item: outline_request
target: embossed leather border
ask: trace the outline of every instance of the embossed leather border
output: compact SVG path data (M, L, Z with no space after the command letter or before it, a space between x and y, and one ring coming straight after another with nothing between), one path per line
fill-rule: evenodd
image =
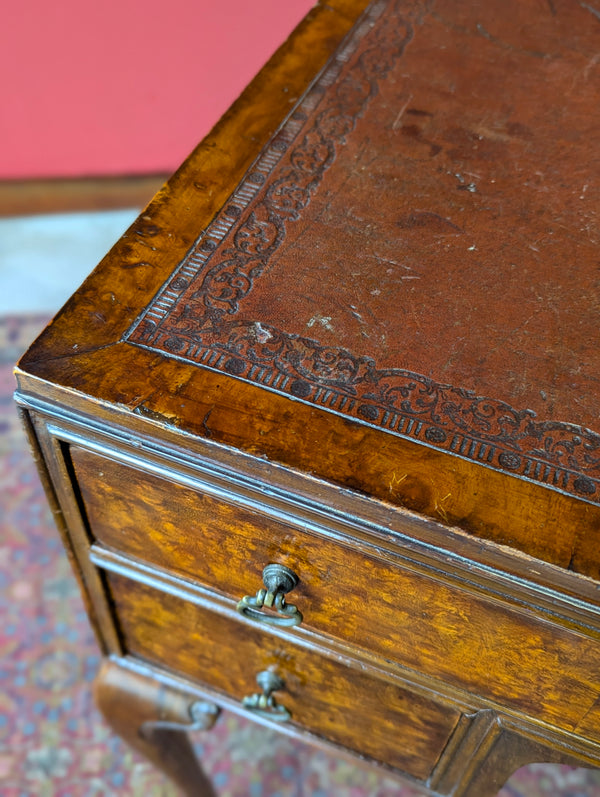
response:
M324 347L315 339L287 333L265 323L235 320L237 310L285 238L287 226L299 218L346 139L413 34L410 20L401 14L399 3L382 0L371 5L331 61L254 163L226 205L201 236L144 313L124 336L128 342L211 368L377 426L389 432L597 502L600 482L600 435L574 424L537 420L533 410L512 408L507 403L432 380L401 368L379 369L374 359L356 356L343 348ZM381 18L389 5L395 24Z

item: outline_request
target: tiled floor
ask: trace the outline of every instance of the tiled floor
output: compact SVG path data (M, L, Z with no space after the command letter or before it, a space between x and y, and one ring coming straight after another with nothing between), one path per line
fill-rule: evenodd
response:
M126 210L44 215L0 219L0 316L21 313L46 313L50 315L57 311L136 217L139 211L135 209Z

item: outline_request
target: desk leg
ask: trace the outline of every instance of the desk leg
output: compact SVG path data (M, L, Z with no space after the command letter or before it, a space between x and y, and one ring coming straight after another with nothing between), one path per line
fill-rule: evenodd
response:
M95 695L97 704L112 729L132 747L150 760L177 784L189 797L215 797L215 793L196 756L187 734L189 730L207 730L215 723L219 709L211 703L195 702L184 692L158 682L148 676L134 672L112 661L105 661L98 675L95 684Z
M580 767L585 766L594 767L593 763L586 759L573 756L563 746L560 750L555 739L539 737L534 739L526 730L515 727L503 727L501 722L498 725L499 733L493 738L493 742L483 758L474 761L472 766L468 767L469 777L451 793L456 797L493 797L505 784L508 779L521 767L536 762L563 764Z

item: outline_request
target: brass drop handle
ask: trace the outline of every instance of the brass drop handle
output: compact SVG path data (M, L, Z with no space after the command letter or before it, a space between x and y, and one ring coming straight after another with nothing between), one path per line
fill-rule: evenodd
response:
M263 624L283 626L295 626L302 622L303 616L295 605L286 603L284 596L292 590L298 584L299 580L295 573L285 566L278 564L268 564L263 571L263 577L264 587L259 590L255 596L244 596L237 605L237 611L243 615ZM262 612L263 606L273 610L273 612Z
M256 676L256 680L262 692L254 694L243 698L242 704L246 709L254 714L273 721L280 722L288 722L291 718L291 713L283 706L277 703L272 693L280 690L284 688L284 683L282 679L274 673L267 671L262 671Z
M213 726L220 712L218 706L207 701L195 701L189 707L189 716L190 718L188 722L180 722L161 720L150 720L143 723L140 729L141 734L146 737L151 735L154 731L183 731L192 732L200 730L208 730Z

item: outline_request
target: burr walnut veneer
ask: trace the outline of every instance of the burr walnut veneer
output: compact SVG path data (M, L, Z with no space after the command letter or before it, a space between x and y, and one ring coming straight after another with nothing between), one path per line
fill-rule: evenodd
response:
M17 368L18 398L55 514L106 660L97 681L97 701L117 732L161 766L190 794L212 792L192 753L185 729L210 728L222 705L403 776L435 795L490 797L517 766L535 761L600 764L600 510L598 165L600 12L567 0L489 2L438 0L334 0L317 6L135 222L32 347Z

